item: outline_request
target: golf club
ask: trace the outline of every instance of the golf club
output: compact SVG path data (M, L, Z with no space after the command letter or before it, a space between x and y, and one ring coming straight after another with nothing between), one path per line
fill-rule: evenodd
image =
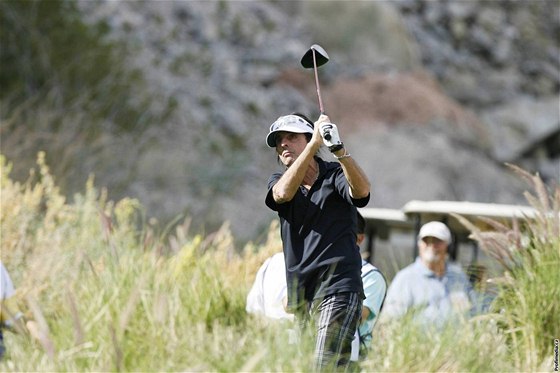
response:
M304 55L301 60L301 63L304 68L314 68L315 81L319 104L321 114L325 114L321 96L318 75L317 67L321 66L325 64L329 61L329 56L323 48L317 44L313 44L310 48Z

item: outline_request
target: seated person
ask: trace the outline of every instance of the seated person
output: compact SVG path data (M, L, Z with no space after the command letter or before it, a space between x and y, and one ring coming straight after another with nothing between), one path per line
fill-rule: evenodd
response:
M440 222L432 221L422 226L418 236L419 255L413 263L398 272L389 287L382 316L383 320L402 316L409 310L414 309L419 312L418 316L421 320L442 325L453 313L463 313L470 311L475 298L468 278L459 266L449 262L447 258L448 247L451 242L451 234L447 226Z

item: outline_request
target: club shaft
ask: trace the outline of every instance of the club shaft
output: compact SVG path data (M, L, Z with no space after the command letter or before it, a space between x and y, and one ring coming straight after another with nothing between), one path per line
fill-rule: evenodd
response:
M322 114L324 114L324 110L321 95L319 81L318 76L318 72L316 60L316 53L314 49L312 49L313 61L315 80L317 93L318 97L320 112Z

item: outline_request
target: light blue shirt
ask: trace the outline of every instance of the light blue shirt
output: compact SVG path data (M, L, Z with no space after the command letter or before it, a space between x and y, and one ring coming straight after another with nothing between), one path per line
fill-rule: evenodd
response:
M367 319L359 325L359 332L366 346L370 347L372 338L371 333L376 322L387 291L387 285L384 277L373 265L362 259L362 278L364 293L366 297L363 301L363 307L367 307L370 312Z
M419 257L416 261L398 272L389 287L383 311L385 317L400 317L413 307L419 311L418 317L423 321L442 324L451 316L456 313L465 313L473 308L474 296L471 285L467 277L458 265L447 262L444 275L439 277L422 263Z

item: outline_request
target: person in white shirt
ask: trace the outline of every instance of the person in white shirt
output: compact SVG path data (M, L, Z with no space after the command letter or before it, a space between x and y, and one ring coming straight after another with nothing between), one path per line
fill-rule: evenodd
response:
M281 252L275 254L264 262L259 269L252 287L247 297L246 311L250 313L265 316L274 319L283 319L294 320L294 315L286 312L285 308L287 300L287 289L284 254Z

